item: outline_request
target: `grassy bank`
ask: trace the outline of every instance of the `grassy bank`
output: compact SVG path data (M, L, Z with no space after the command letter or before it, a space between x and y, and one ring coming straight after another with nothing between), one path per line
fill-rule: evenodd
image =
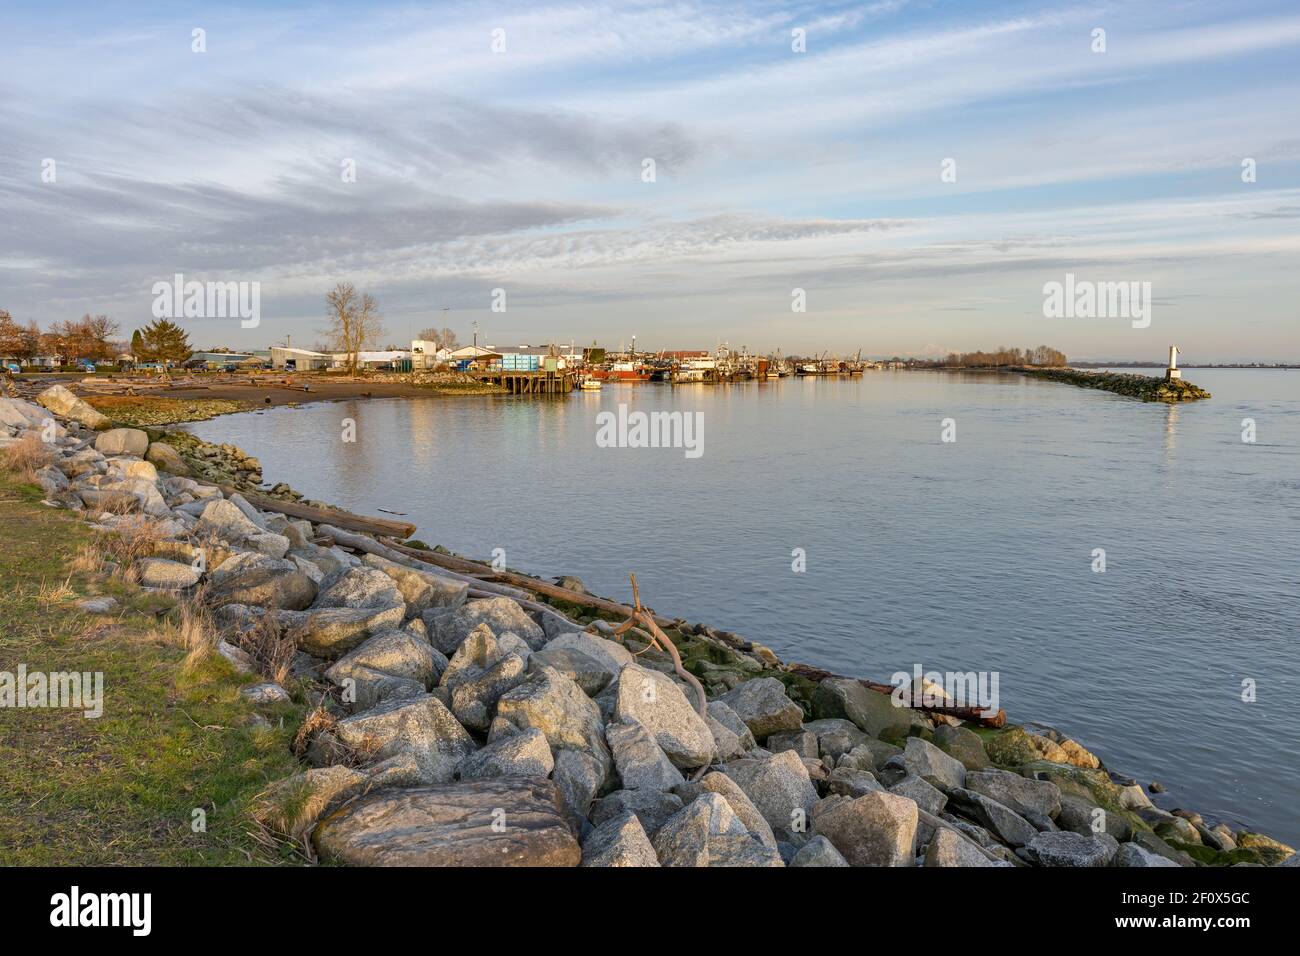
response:
M218 654L188 654L196 640L182 625L174 600L144 591L105 571L72 569L94 564L95 534L70 513L43 506L35 489L0 476L0 671L15 672L20 663L32 672L82 671L103 673L103 716L91 720L74 710L0 708L0 865L211 865L291 863L302 858L256 831L245 809L264 785L297 769L288 743L305 710L299 703L261 710L271 723L255 727L255 709L238 694L252 678L238 675ZM120 603L110 615L86 613L77 604L86 595L109 595ZM205 813L206 833L194 829L195 809Z

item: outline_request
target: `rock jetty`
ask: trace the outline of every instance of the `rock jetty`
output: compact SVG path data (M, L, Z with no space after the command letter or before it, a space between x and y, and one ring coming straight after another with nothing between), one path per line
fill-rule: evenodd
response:
M1212 398L1211 393L1185 380L1178 378L1172 379L1125 373L1083 371L1065 368L1025 368L1015 370L1027 376L1087 388L1100 389L1149 402L1179 403Z
M59 397L60 416L27 401L0 399L0 447L44 434L54 455L36 476L49 504L75 510L105 532L142 520L154 522L154 552L134 559L139 582L204 603L221 629L214 650L248 678L244 694L254 709L303 693L321 702L296 735L301 771L266 788L250 811L262 826L328 863L359 865L578 866L698 866L1155 867L1211 865L1298 865L1293 850L1267 837L1154 807L1141 786L1110 773L1086 747L1052 729L1029 725L993 729L895 706L892 698L845 677L813 680L784 665L764 646L704 625L675 621L663 631L708 696L704 707L651 634L580 606L445 570L368 537L254 508L244 497L166 470L179 461L142 430L94 428L64 415L86 414ZM280 653L278 670L263 667L267 646ZM580 598L582 582L566 577L564 587Z

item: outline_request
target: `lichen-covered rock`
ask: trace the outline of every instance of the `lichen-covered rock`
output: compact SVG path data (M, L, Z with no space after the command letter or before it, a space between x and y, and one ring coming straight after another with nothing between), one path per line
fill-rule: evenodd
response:
M356 668L364 668L381 673L414 681L426 689L435 684L441 667L446 667L446 661L425 642L403 630L389 630L376 635L343 656L325 672L325 677L336 684L351 676Z
M383 572L373 568L357 567L342 569L327 575L321 584L313 608L377 608L390 607L404 604L402 595L393 579Z
M279 684L272 682L263 682L241 688L240 695L255 705L265 705L285 703L290 702L291 698L287 691Z
M1136 843L1128 842L1120 845L1112 860L1112 865L1116 867L1138 868L1178 867L1179 863L1144 848Z
M249 519L236 505L225 499L213 499L204 504L194 531L201 537L210 534L224 541L235 543L246 542L250 537L265 533L263 529ZM102 433L107 436L113 432Z
M618 721L635 720L644 726L675 766L688 769L706 765L712 760L714 753L713 732L687 699L681 689L667 676L632 663L621 670L615 686L614 719Z
M819 720L809 721L804 724L804 730L815 735L819 755L837 760L842 755L867 742L868 736L850 720L843 718L827 718Z
M592 830L583 841L581 867L659 867L659 862L653 847L640 822L635 814L626 811L619 816L611 818Z
M890 792L903 796L914 801L920 808L933 815L937 816L943 812L949 799L939 790L920 777L913 774L909 775L889 788Z
M748 727L730 707L720 700L708 701L706 721L714 738L716 751L716 759L724 762L754 748L756 743Z
M941 724L935 728L933 743L943 751L961 762L967 770L981 770L990 766L991 761L979 736L967 727Z
M615 679L622 668L634 662L631 653L618 642L579 631L570 631L561 634L547 643L544 650L573 650L597 661L609 676L607 684Z
M433 696L387 701L365 712L348 717L338 722L335 734L343 744L377 761L401 754L410 754L420 767L423 782L444 783L453 779L457 765L477 748L474 741L442 703Z
M329 816L317 827L313 840L323 862L368 866L578 866L582 851L560 808L558 795L552 782L526 777L502 777L409 789L385 789L363 797Z
M871 737L878 738L887 731L906 735L911 725L911 712L906 708L896 707L891 696L872 690L849 678L829 678L820 682L812 698L813 714L817 719L842 718L849 720Z
M812 833L826 837L852 866L914 866L918 815L916 802L888 792L875 792L853 799L843 798L814 816Z
M458 607L464 603L467 595L468 584L404 565L374 554L367 554L362 557L363 564L389 576L397 586L408 608L408 614L419 615L432 607Z
M610 767L609 759L603 754L597 754L560 747L554 754L555 765L551 777L561 794L562 800L575 826L581 826L581 820L588 816L593 800L604 784L606 775Z
M544 632L515 601L507 597L472 600L451 610L441 607L432 608L424 613L423 618L429 630L431 643L445 654L451 655L476 627L485 623L496 636L511 632L524 639L532 650L540 649L544 643Z
M616 675L608 670L605 665L591 656L576 649L563 647L557 648L551 644L538 651L534 652L529 659L529 668L544 666L551 668L575 681L587 695L593 697L600 693Z
M572 680L546 668L541 668L501 696L497 704L497 715L520 729L536 728L543 733L553 750L569 749L592 753L608 768L610 759L605 740L599 708Z
M1008 726L984 742L985 749L989 758L998 765L1016 767L1036 760L1041 757L1025 729L1018 726Z
M227 604L239 604L289 610L302 610L310 606L317 593L316 585L291 562L257 553L241 553L228 558L211 572L205 599L210 606L217 607Z
M721 795L749 832L766 845L775 849L777 845L777 841L770 825L756 806L735 781L723 773L714 771L708 773L697 783L686 784L679 788L679 792L685 794L689 791L691 799L703 792L713 792Z
M803 710L785 694L785 685L774 678L757 678L743 682L719 698L735 712L751 731L756 740L760 742L777 733L802 730Z

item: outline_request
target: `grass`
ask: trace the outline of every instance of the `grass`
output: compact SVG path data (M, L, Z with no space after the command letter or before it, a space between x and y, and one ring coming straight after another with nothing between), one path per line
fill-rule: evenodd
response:
M103 716L91 720L74 710L0 708L0 865L212 865L285 864L303 861L291 846L270 840L247 816L252 798L273 782L302 769L291 753L293 733L307 710L294 687L295 703L262 709L272 727L257 729L249 724L255 709L238 695L241 686L261 678L237 674L220 655L205 652L215 638L201 613L180 608L174 599L144 592L104 572L87 558L95 537L75 515L41 505L38 490L0 476L0 671L74 671L103 673ZM75 602L88 594L108 594L121 603L113 615L86 615ZM196 809L204 811L206 831L195 832Z

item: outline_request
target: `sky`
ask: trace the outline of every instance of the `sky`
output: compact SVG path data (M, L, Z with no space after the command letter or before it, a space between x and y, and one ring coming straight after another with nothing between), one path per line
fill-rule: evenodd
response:
M195 348L323 344L326 291L345 280L377 296L390 343L403 345L422 328L447 325L467 342L477 321L480 344L569 343L661 349L731 347L788 354L932 355L1000 346L1055 345L1074 359L1161 359L1176 342L1186 362L1300 360L1300 9L1290 2L1002 3L886 0L852 3L654 2L159 4L48 2L0 9L0 306L25 323L108 313L128 332L153 319L157 281L258 283L261 313L255 329L228 315L183 318ZM1120 316L1046 317L1044 284L1080 281L1151 283L1148 325Z

